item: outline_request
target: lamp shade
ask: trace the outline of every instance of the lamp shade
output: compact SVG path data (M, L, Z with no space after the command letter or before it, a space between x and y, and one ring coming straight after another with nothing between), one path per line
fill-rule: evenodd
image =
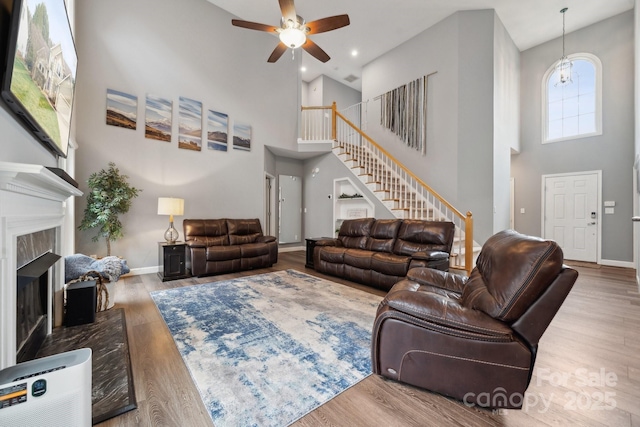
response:
M158 208L157 215L184 215L184 199L178 198L171 198L160 197L158 200Z

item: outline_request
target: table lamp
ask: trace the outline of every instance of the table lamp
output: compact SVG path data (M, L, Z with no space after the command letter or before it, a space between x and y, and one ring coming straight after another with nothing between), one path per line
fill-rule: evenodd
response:
M170 224L164 235L165 239L168 244L173 244L179 239L179 232L174 228L173 221L173 215L184 215L184 199L178 198L172 198L160 197L158 200L158 215L170 215Z

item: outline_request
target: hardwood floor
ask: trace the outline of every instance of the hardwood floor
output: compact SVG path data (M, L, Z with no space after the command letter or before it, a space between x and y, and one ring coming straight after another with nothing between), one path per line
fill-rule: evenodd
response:
M580 275L570 294L541 340L533 379L527 391L527 408L497 412L468 407L461 403L427 391L391 381L372 375L298 421L295 426L526 426L553 425L610 426L640 426L640 296L635 281L635 270L610 267L594 268L582 265L576 267ZM198 393L165 325L149 295L150 291L209 282L291 268L380 295L385 293L367 287L317 273L304 267L305 252L279 253L279 262L272 268L226 275L161 282L155 274L128 277L117 284L116 305L125 309L138 408L99 425L103 427L129 426L212 426L211 421L201 401Z

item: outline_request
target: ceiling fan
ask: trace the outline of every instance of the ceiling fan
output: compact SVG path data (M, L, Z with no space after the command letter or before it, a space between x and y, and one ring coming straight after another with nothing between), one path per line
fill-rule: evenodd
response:
M255 30L268 32L279 35L280 41L268 59L268 62L273 63L277 61L288 48L294 49L300 47L322 62L326 62L330 59L329 55L310 39L306 36L329 31L343 27L350 24L349 18L346 14L329 17L306 23L303 18L297 15L295 9L294 0L278 0L282 14L281 22L279 27L247 21L235 19L232 20L232 25L239 27Z

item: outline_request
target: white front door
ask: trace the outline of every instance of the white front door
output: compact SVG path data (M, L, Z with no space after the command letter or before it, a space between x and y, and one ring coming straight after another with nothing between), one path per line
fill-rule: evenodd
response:
M587 172L576 174L548 175L543 177L544 207L543 227L544 237L555 240L563 250L565 259L589 262L597 262L597 254L600 214L598 197L599 191L599 172Z

